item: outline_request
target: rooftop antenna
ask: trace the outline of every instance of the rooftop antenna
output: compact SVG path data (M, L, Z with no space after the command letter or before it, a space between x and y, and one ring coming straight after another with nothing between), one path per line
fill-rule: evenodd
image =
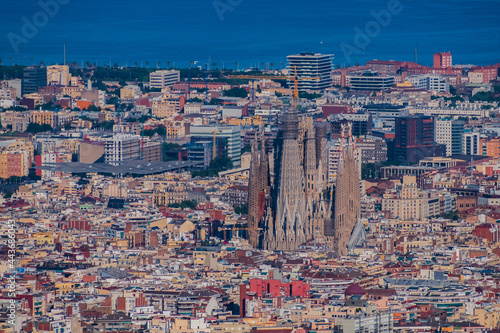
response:
M66 40L64 40L63 49L63 65L66 65Z
M417 63L417 55L418 49L418 45L416 42L415 47L414 62Z

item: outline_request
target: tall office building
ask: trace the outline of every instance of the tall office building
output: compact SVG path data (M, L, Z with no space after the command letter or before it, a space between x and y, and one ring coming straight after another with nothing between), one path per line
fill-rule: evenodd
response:
M446 152L445 150L445 146L441 144L435 144L434 139L434 118L429 116L410 116L408 117L404 117L396 118L394 157L397 161L406 164L413 164L418 163L419 160L430 156L444 156Z
M457 155L463 154L462 153L463 134L464 128L464 121L442 118L437 118L435 121L435 142L446 146L446 156Z
M482 137L482 135L478 132L472 132L471 130L467 130L463 132L462 145L462 154L467 155L479 155L480 153L480 141Z
M38 66L31 66L24 68L23 72L22 89L22 95L38 92L38 88L47 86L47 68Z
M125 134L115 134L114 136L105 140L105 162L111 164L116 164L117 162L129 160L137 160L141 158L140 147L140 142L141 138L137 135Z
M166 87L172 86L177 82L180 80L180 72L176 70L159 70L161 71L156 71L152 73L150 73L150 88L153 88L162 89Z
M295 71L296 69L298 80L298 91L315 90L322 90L332 86L332 78L331 73L333 69L332 59L333 55L314 53L299 53L301 54L291 55L287 57L288 61L288 69L291 76L295 75ZM314 77L319 78L316 80L305 80L302 78L312 78ZM287 84L292 85L295 84L291 79Z
M234 167L240 167L241 163L241 130L239 126L191 126L190 131L191 145L195 145L197 142L204 141L210 141L213 147L215 137L215 154L212 158L223 156L229 157L232 161Z

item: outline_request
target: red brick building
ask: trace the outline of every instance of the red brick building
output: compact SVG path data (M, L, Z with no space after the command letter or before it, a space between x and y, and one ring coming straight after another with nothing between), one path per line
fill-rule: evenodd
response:
M433 61L433 67L436 68L447 68L452 66L452 56L450 52L442 52L434 54Z
M497 225L489 223L487 223L480 225L476 226L473 232L473 235L480 237L489 242L496 242L500 241L500 229Z

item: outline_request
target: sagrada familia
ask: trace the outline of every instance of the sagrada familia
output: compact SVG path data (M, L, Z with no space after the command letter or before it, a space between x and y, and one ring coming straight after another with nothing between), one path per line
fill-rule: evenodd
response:
M346 254L350 249L366 240L365 228L360 221L360 202L359 169L357 163L355 144L352 138L350 126L342 129L342 141L340 147L340 157L335 188L327 186L327 158L326 154L327 130L327 123L316 122L310 117L300 117L295 107L290 107L287 111L281 114L279 120L279 133L275 143L274 154L268 155L262 134L260 141L257 136L252 146L249 182L247 238L253 247L267 250L292 251L305 244L325 244L341 255ZM344 140L346 129L348 133L348 141Z

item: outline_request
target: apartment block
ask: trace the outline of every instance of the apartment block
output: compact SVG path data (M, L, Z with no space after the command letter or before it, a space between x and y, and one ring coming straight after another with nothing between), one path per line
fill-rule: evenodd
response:
M116 162L128 160L140 159L140 137L136 135L126 134L115 134L114 136L105 140L105 163L115 164Z
M150 74L150 88L154 88L161 89L172 86L180 80L180 72L175 70L159 70L161 71L156 71Z
M42 87L47 86L47 68L38 66L30 66L23 69L22 91L22 95L38 92L38 88Z
M442 52L434 54L433 59L433 68L447 68L452 66L452 56L450 52Z
M152 107L152 113L154 117L161 118L167 118L171 117L175 114L179 114L184 107L185 100L185 96L180 96L168 94L164 95L161 99L162 100L154 101Z
M500 138L496 137L494 138L486 138L480 139L479 148L479 155L488 156L496 158L500 158Z
M446 145L446 156L457 155L461 154L463 150L462 146L463 142L464 121L459 120L455 120L451 118L437 118L435 121L435 142Z
M317 90L322 90L332 86L332 80L331 73L333 69L332 59L333 55L314 53L301 53L299 54L287 56L288 64L288 69L291 76L295 75L295 70L298 78L298 91ZM313 77L319 78L314 80L306 80L303 78L315 78ZM288 84L293 86L293 81L289 81Z
M215 150L216 156L213 157L226 156L232 160L234 167L239 167L241 164L241 130L239 126L193 126L190 128L191 144L193 144L199 141L211 141L213 146L215 139Z
M423 75L411 76L408 80L412 83L415 88L419 89L423 89L436 92L449 92L450 85L443 77L438 75L425 74Z
M48 66L47 69L47 84L50 85L59 85L68 86L70 83L71 79L71 75L69 71L69 66L67 65L54 65L52 66Z
M478 132L473 132L469 130L470 131L464 131L462 141L462 154L467 155L480 155L480 141L482 137L482 135Z
M55 113L52 111L32 111L30 114L30 123L35 123L39 125L43 125L46 124L52 126L50 127L55 127Z

